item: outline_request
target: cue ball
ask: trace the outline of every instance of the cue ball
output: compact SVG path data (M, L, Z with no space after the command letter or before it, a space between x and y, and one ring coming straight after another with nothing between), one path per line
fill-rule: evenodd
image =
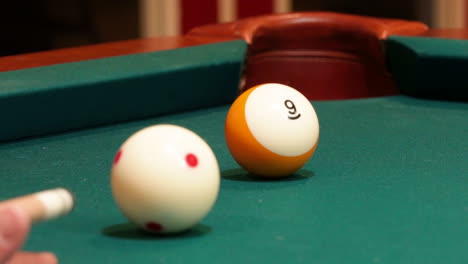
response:
M209 213L217 198L220 184L220 174L218 165L215 155L207 143L195 133L183 127L163 124L151 126L143 129L130 136L121 146L115 157L111 172L111 185L114 199L122 212L129 220L146 231L157 233L174 233L190 229Z
M313 106L307 98L295 89L285 85L273 83L267 83L250 88L238 97L232 105L228 113L225 124L225 134L227 145L232 155L239 165L252 174L263 177L275 178L288 176L300 169L312 156L317 146L319 137L319 122Z

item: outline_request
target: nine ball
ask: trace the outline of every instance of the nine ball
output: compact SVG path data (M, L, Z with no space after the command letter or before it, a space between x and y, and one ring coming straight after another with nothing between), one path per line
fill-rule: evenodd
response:
M225 124L225 136L227 145L232 155L239 165L254 175L273 178L284 177L292 174L301 168L312 156L317 146L319 137L319 122L313 106L307 98L295 89L285 85L273 83L269 83L256 86L246 91L238 97L232 105L228 113Z

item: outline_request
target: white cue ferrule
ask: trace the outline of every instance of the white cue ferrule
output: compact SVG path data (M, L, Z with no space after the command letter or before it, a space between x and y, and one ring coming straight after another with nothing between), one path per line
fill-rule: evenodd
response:
M0 207L11 205L22 209L28 214L32 223L49 220L69 213L74 208L74 198L71 192L63 188L57 188L43 191L15 198L0 202Z
M59 189L55 189L39 192L33 195L44 205L44 212L43 219L39 220L47 220L59 217L68 213L73 209L74 201L73 195L67 190L62 188L57 188Z

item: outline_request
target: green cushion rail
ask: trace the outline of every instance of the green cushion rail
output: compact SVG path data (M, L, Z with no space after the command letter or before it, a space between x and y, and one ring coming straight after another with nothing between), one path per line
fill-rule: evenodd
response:
M230 41L221 43L211 44L165 51L115 57L64 64L0 73L0 141L12 140L20 138L41 135L147 117L151 116L231 103L237 94L239 81L247 46L244 41Z
M389 38L386 42L386 50L389 67L396 81L398 87L402 93L419 97L443 99L464 101L468 100L468 41L464 40L418 37L405 37L395 36Z

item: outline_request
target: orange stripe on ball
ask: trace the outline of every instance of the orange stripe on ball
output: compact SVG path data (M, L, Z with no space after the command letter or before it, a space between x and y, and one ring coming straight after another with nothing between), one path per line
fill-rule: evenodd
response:
M245 112L245 108L246 102L250 94L254 91L256 86L242 93L233 104L230 109L227 116L225 126L225 135L228 148L235 160L246 170L258 176L267 177L282 177L290 175L302 167L310 158L313 154L317 146L318 140L311 149L302 155L291 157L282 156L272 152L259 143L249 129L246 121Z

